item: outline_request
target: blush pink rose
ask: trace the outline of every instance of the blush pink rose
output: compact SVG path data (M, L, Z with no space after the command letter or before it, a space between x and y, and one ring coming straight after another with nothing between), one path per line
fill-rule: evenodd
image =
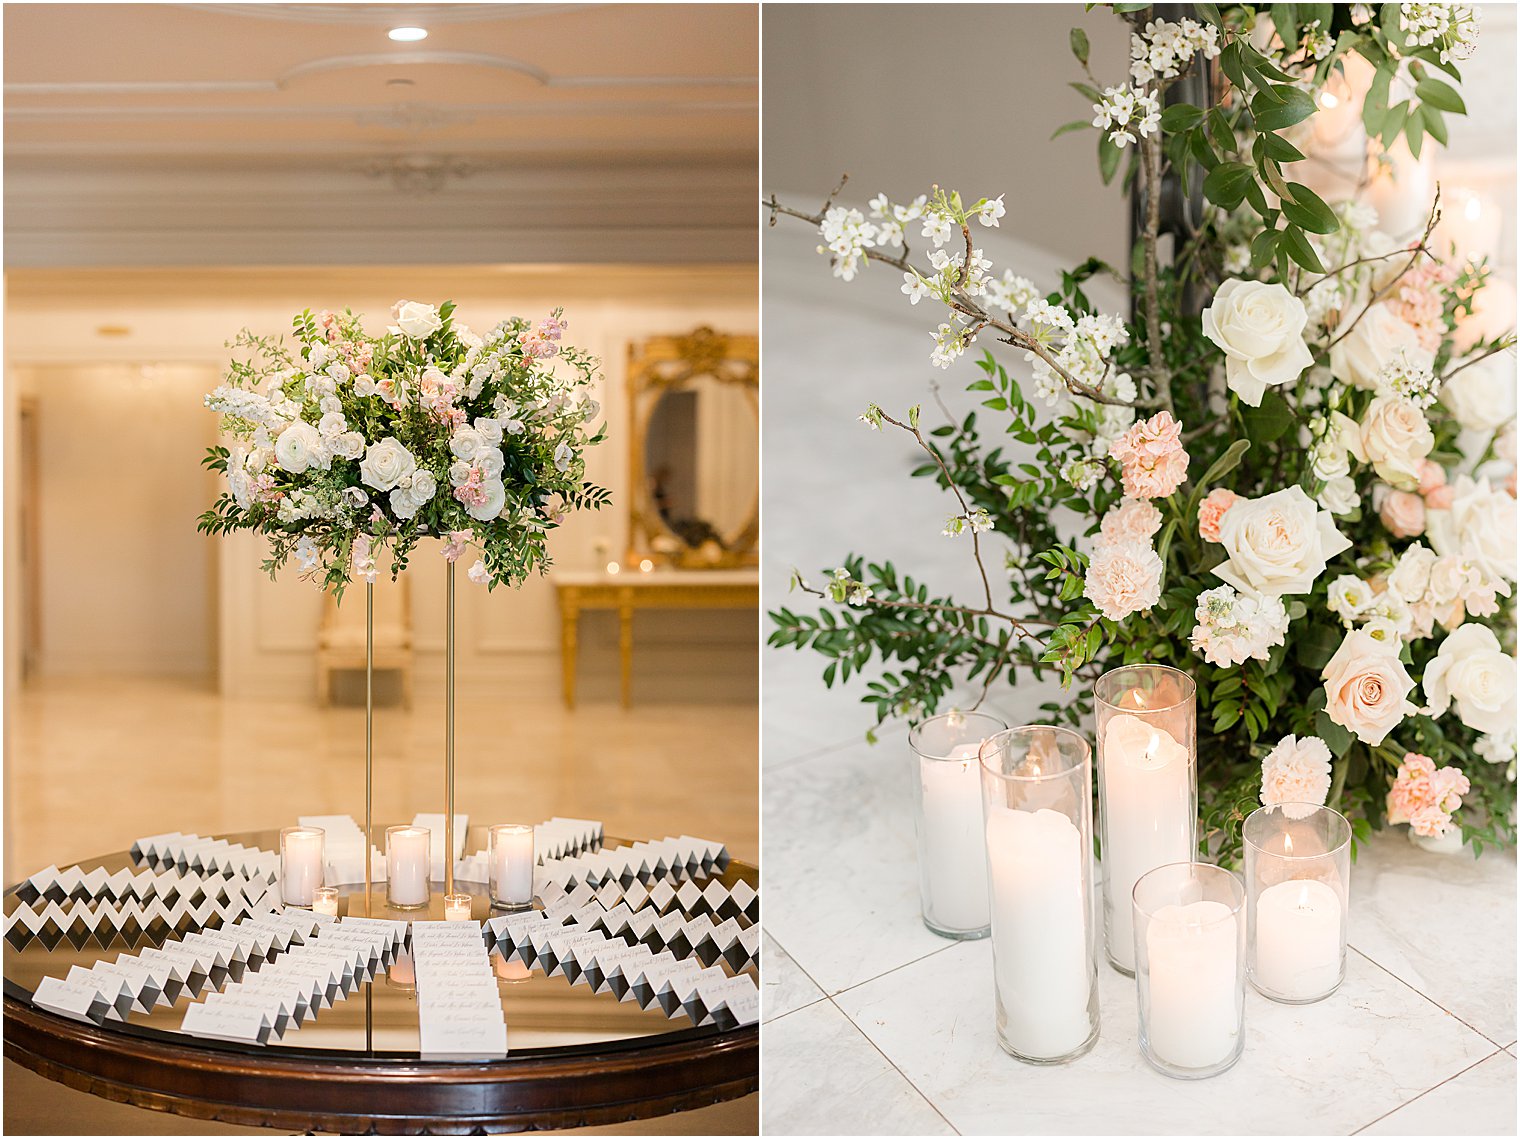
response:
M1421 464L1419 471L1419 485L1418 490L1421 495L1428 495L1436 489L1446 486L1447 482L1444 469L1441 465L1425 458Z
M1215 488L1202 502L1199 509L1199 532L1201 537L1208 541L1216 543L1220 541L1220 524L1226 512L1235 504L1239 496L1232 491L1224 488Z
M1181 442L1181 426L1168 412L1162 411L1148 420L1138 421L1110 445L1109 454L1121 463L1121 475L1126 497L1145 499L1171 496L1186 478L1189 457Z
M1377 747L1407 715L1418 710L1407 698L1415 686L1398 657L1398 641L1380 641L1359 628L1350 631L1322 673L1326 692L1326 712L1331 720L1356 735L1364 743Z
M1417 493L1393 490L1385 496L1379 509L1379 515L1384 525L1393 536L1400 538L1412 538L1421 535L1425 528L1425 500Z
M1455 489L1447 484L1433 489L1425 495L1425 504L1428 510L1450 510L1455 498Z

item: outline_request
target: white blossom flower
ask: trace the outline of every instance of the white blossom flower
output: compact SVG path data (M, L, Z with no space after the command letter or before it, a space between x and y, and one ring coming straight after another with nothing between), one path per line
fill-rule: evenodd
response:
M865 256L865 251L877 245L878 228L866 220L859 210L835 205L827 211L820 226L820 231L825 243L819 247L819 252L832 254L835 275L846 281L853 280Z
M904 282L900 290L909 297L910 303L916 305L925 295L931 295L928 282L916 273L917 272L904 272Z
M1147 137L1160 128L1160 109L1156 91L1143 91L1128 87L1112 87L1106 89L1100 102L1093 105L1094 114L1093 125L1109 131L1109 140L1116 146L1122 148L1137 141L1137 137Z
M467 570L467 578L474 584L486 584L490 579L490 573L484 561L478 558Z
M981 224L988 227L997 227L1001 218L1005 215L1006 209L1003 200L1003 195L999 195L996 199L985 199L974 212Z
M1200 593L1195 608L1196 623L1191 635L1190 644L1207 662L1221 668L1238 664L1249 658L1267 660L1273 647L1284 643L1289 622L1286 609L1280 598L1261 595L1224 585Z

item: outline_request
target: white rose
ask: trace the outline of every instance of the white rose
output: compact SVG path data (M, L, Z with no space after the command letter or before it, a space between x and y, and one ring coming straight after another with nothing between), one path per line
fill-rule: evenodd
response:
M492 447L499 447L503 437L503 431L501 423L497 419L486 417L479 417L473 422L474 429L478 432L485 443Z
M1475 432L1490 433L1513 416L1514 375L1505 376L1503 367L1491 356L1479 363L1464 366L1442 384L1439 399L1450 411L1461 427Z
M1461 598L1467 590L1472 570L1466 560L1459 555L1445 555L1434 559L1428 579L1428 588L1432 601L1441 604L1448 604Z
M321 438L317 429L304 421L296 420L282 431L275 442L275 456L280 467L290 473L299 474L319 464L318 457L322 449Z
M467 461L475 459L485 445L484 440L480 432L471 427L463 427L454 432L450 440L450 450L456 459Z
M1407 698L1415 686L1398 657L1398 641L1378 640L1361 629L1349 632L1323 672L1326 694L1326 712L1330 719L1354 734L1363 742L1373 746L1380 744L1405 716L1418 710Z
M486 448L480 452L475 461L476 465L486 479L500 478L504 469L504 458L502 452L495 448Z
M1229 555L1228 560L1214 569L1214 574L1238 589L1272 596L1309 592L1329 560L1350 547L1350 542L1338 531L1330 513L1319 509L1301 488L1296 486L1255 499L1240 499L1224 515L1220 523L1220 543Z
M504 485L500 479L492 479L481 484L485 497L481 505L468 507L467 511L472 518L481 521L491 521L500 514L506 503L506 494Z
M1247 405L1258 406L1267 387L1293 382L1312 363L1312 356L1302 336L1308 318L1304 304L1281 284L1232 279L1223 282L1201 317L1205 335L1225 353L1227 386Z
M227 461L226 470L230 493L239 507L246 509L251 505L251 481L248 474L247 456L241 445L232 449Z
M1354 327L1333 344L1330 351L1330 369L1336 378L1362 389L1374 390L1381 372L1400 348L1410 350L1412 358L1421 351L1415 330L1398 316L1390 306L1380 302L1375 304L1356 320Z
M331 438L328 445L335 456L347 459L354 459L363 454L365 447L363 435L356 431L349 431Z
M329 411L322 416L318 424L318 430L321 435L328 436L339 435L347 431L348 427L346 420L341 411Z
M398 487L390 491L389 498L391 509L395 516L402 519L410 519L414 516L422 504L414 495L410 488Z
M428 470L420 467L412 476L411 483L411 493L419 506L431 500L437 489L437 481L434 475Z
M1495 733L1514 730L1516 721L1516 665L1514 659L1502 651L1496 636L1488 626L1468 623L1463 625L1445 638L1436 656L1426 667L1423 684L1432 715L1441 715L1455 701L1459 718L1464 725L1476 731Z
M420 340L439 330L442 326L442 322L435 307L415 301L398 302L393 310L400 332L411 339Z
M355 377L353 384L354 394L359 397L367 397L377 394L378 389L373 378L365 373Z
M449 469L450 484L456 487L465 485L468 481L473 469L471 464L462 460L454 462Z
M1436 554L1417 541L1405 550L1394 569L1388 575L1387 583L1390 590L1409 603L1417 602L1424 596L1431 581L1432 570L1437 561Z
M465 345L467 349L479 349L483 344L482 338L467 326L456 322L453 326L454 335L459 342Z
M388 437L378 442L370 445L360 466L362 482L376 490L387 491L397 486L401 479L411 475L416 468L416 460L395 437Z
M1348 475L1333 479L1327 482L1317 497L1318 504L1333 515L1342 515L1351 513L1360 506L1360 499L1356 486L1355 480Z
M1427 510L1427 536L1437 554L1463 554L1487 576L1516 580L1516 547L1517 543L1516 502L1504 490L1492 487L1486 477L1475 481L1466 475L1461 475L1452 486L1452 504L1449 510Z
M1434 447L1434 436L1422 409L1409 400L1393 393L1375 397L1361 422L1360 436L1352 448L1359 460L1372 463L1379 477L1397 488L1412 491L1418 487L1422 462Z

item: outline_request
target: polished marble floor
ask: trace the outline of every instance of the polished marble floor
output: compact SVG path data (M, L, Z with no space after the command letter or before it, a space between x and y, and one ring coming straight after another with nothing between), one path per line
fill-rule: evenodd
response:
M311 702L225 701L205 682L115 677L54 680L27 685L8 715L5 799L6 878L9 883L40 868L126 848L135 837L175 829L208 834L279 826L303 814L364 813L363 706L320 710ZM746 862L758 860L757 713L753 703L644 701L625 711L613 701L585 701L572 713L560 703L557 658L508 680L461 680L457 722L457 807L477 822L510 817L536 821L556 814L602 819L609 833L633 838L687 833L718 838ZM440 811L443 792L443 703L421 686L414 710L381 706L376 717L376 820L410 819L418 811ZM114 1104L46 1082L6 1062L3 1129L9 1134L204 1134L213 1126ZM597 1133L668 1134L753 1134L758 1122L757 1096L744 1100ZM216 1133L256 1133L246 1128L219 1128Z
M1354 871L1348 978L1338 992L1320 1004L1293 1008L1248 995L1246 1054L1233 1070L1212 1080L1184 1084L1154 1073L1138 1054L1134 983L1101 964L1102 1037L1089 1055L1058 1069L1025 1066L1000 1053L994 1038L989 942L954 943L928 933L919 918L906 744L901 728L864 743L871 720L857 681L825 691L817 656L772 650L763 657L762 755L767 884L764 980L764 1130L769 1134L1516 1134L1516 862L1512 852L1437 857L1415 849L1396 831L1364 847ZM939 374L926 362L928 319L870 272L849 286L830 278L812 234L777 229L766 236L766 481L763 597L766 608L808 605L785 588L793 564L817 580L848 551L895 562L936 589L965 590L975 571L964 545L938 534L953 506L928 480L908 480L912 443L855 422L870 400L898 415L918 401L935 423L928 382L938 376L953 411L964 414L968 364ZM1044 281L1040 253L987 237L991 257ZM1023 686L995 693L993 706L1012 718L1050 696ZM818 340L818 312L827 305L832 336Z

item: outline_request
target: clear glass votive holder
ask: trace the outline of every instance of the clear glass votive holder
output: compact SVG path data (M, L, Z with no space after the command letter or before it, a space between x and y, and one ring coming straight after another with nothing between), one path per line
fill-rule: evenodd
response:
M339 891L337 887L324 886L315 890L312 905L313 912L335 917L339 916Z
M1149 1063L1164 1075L1180 1079L1199 1079L1217 1075L1233 1066L1243 1051L1245 891L1240 879L1228 870L1209 864L1187 862L1158 867L1144 874L1134 886L1132 901L1141 1052Z
M531 907L534 894L535 849L533 826L524 824L498 824L490 827L488 857L490 902L495 909L520 910Z
M280 833L280 890L282 902L287 906L312 907L315 891L323 885L325 857L325 832L322 828L305 826L284 827Z
M1344 816L1328 806L1288 803L1258 808L1243 823L1244 862L1248 904L1248 938L1247 969L1253 987L1265 997L1282 1003L1305 1004L1324 999L1338 988L1345 976L1351 828Z
M910 730L908 740L913 753L913 801L923 922L930 931L951 939L977 939L987 937L990 929L987 873L984 846L981 779L979 755L983 741L1008 727L1001 719L986 713L953 711L927 719Z
M444 900L445 914L445 921L466 921L472 918L473 896L466 893L445 894Z
M1196 686L1190 675L1165 665L1135 664L1113 669L1099 676L1094 689L1105 942L1108 959L1114 968L1127 975L1135 973L1132 893L1138 878L1157 866L1194 860L1197 852L1196 721Z
M390 908L406 910L423 909L430 902L430 854L431 840L429 828L411 825L400 825L386 828L387 901Z
M986 860L990 887L990 920L994 966L996 1023L999 1046L1015 1058L1035 1065L1070 1061L1090 1050L1098 1037L1099 1017L1092 883L1093 860L1091 750L1085 738L1063 727L1028 726L1007 729L989 738L981 748Z

